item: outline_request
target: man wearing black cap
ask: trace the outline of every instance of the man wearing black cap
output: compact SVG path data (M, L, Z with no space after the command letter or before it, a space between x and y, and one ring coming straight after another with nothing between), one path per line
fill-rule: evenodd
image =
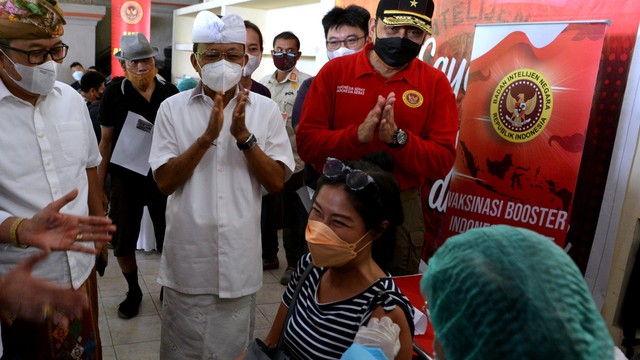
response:
M0 123L0 224L11 221L10 233L15 241L13 246L5 243L0 246L0 275L5 275L19 263L41 251L33 247L19 246L18 235L23 218L30 218L51 202L76 189L77 197L65 206L65 212L77 215L103 215L96 168L100 160L97 145L86 106L79 93L66 84L56 81L56 69L67 55L68 47L62 40L64 20L63 12L54 0L38 0L26 2L0 1ZM84 312L82 321L75 319L70 325L52 321L63 316L50 305L44 306L38 315L43 322L36 322L17 319L10 326L6 319L13 316L5 309L0 309L2 319L3 359L47 359L70 358L72 351L75 356L90 359L101 358L101 346L98 326L97 295L94 265L96 255L75 251L53 251L33 269L33 276L75 289L88 296L90 305ZM78 227L75 240L96 240L96 234ZM93 252L93 244L86 244L88 252Z
M455 157L455 140L458 128L458 114L454 95L447 79L442 72L416 58L427 37L432 33L431 23L434 7L433 0L380 0L375 18L369 21L369 35L374 39L360 53L331 60L321 69L308 92L297 131L298 151L303 160L319 168L326 158L355 159L382 150L392 155L395 164L394 173L402 191L404 223L397 228L393 260L386 267L393 275L416 274L422 253L424 225L419 188L423 182L443 178L452 167Z
M152 47L144 35L139 33L121 36L121 50L114 55L118 59L125 72L125 77L116 79L104 90L98 118L102 129L102 134L99 146L102 159L98 171L103 185L107 172L111 175L110 198L111 205L109 214L118 228L113 237L114 252L127 283L128 287L126 299L118 305L118 316L123 319L129 319L137 315L142 298L142 292L138 282L138 273L135 253L144 207L147 206L153 224L158 252L162 250L166 224L165 218L166 198L159 190L148 165L148 157L153 124L160 104L167 98L179 92L174 85L156 77L157 71L154 57L158 52L158 48ZM127 151L127 145L145 136L149 147ZM139 153L143 153L143 171L130 160L137 157ZM134 126L124 126L127 121ZM122 155L119 159L115 154Z

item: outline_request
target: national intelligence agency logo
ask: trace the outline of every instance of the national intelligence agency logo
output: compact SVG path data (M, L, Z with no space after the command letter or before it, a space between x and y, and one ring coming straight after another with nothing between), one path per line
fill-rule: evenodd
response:
M404 103L408 106L412 108L416 108L420 107L423 103L424 99L422 95L418 91L412 90L408 90L403 93L402 98Z
M136 23L140 22L143 16L143 10L140 4L136 1L127 1L121 6L120 13L121 17L124 22L131 25L138 24Z
M548 124L552 111L553 99L550 85L540 73L531 69L520 69L512 72L502 79L493 94L491 104L491 122L496 132L503 138L511 142L521 143L529 141L538 136Z

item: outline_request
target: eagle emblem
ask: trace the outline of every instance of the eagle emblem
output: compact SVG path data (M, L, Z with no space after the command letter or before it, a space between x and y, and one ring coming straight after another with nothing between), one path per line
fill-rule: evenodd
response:
M532 140L542 133L549 122L551 118L553 106L553 97L551 85L540 72L533 69L521 68L513 71L505 76L497 85L492 96L490 107L491 124L498 135L505 140L516 143L524 143Z
M420 107L423 103L424 99L422 95L422 94L417 91L413 90L408 90L403 93L402 97L403 101L408 107L412 108L416 108Z
M122 19L125 23L133 25L139 23L143 16L143 10L140 4L136 1L128 1L121 5L120 14Z
M512 115L507 119L514 127L519 127L531 121L531 119L526 119L526 116L530 115L533 111L535 107L537 100L537 94L535 94L529 99L525 101L524 93L519 93L516 98L510 91L506 99L506 108Z

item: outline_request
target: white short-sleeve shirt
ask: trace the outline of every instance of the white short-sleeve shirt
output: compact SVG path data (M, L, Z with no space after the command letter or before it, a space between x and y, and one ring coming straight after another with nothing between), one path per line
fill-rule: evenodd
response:
M215 146L209 148L186 183L168 197L166 215L167 226L158 282L163 285L188 294L215 294L223 298L234 298L258 292L262 284L261 243L260 222L262 187L258 180L250 171L244 155L238 148L235 139L230 133L231 118L236 102L235 96L224 109L224 122ZM213 106L212 99L203 94L201 82L193 91L182 92L167 99L160 106L154 128L153 141L150 156L150 164L154 172L161 166L185 151L205 132ZM271 158L284 164L287 178L291 173L295 165L285 126L277 104L270 99L250 92L245 111L245 120L248 130L256 136L260 148Z
M72 87L57 81L53 89L45 96L40 96L35 106L12 95L0 80L0 112L2 116L0 123L0 195L0 220L4 220L8 214L15 216L29 218L49 204L75 188L79 190L77 198L63 208L62 212L81 215L88 215L88 182L86 170L97 166L101 160L91 120L84 100ZM94 255L76 252L55 251L35 266L34 276L79 288L91 273L95 259ZM0 274L5 274L19 262L42 250L29 248L24 250L8 244L0 244ZM94 246L90 242L85 246Z

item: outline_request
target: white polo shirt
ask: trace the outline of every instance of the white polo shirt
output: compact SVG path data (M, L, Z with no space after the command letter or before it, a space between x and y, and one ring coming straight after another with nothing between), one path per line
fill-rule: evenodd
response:
M233 298L248 295L258 291L262 285L262 274L260 218L263 189L257 178L251 174L245 156L237 147L235 138L229 133L232 115L236 102L235 96L224 109L224 122L215 146L209 148L186 183L168 197L166 215L167 226L158 283L186 294L215 294L223 298ZM152 147L149 160L153 171L185 151L205 132L213 106L212 99L203 94L201 82L193 91L182 92L167 99L161 105L155 122ZM290 176L295 165L286 130L277 104L269 98L250 92L245 111L245 120L248 130L256 136L260 148L271 158L285 165L286 179Z

